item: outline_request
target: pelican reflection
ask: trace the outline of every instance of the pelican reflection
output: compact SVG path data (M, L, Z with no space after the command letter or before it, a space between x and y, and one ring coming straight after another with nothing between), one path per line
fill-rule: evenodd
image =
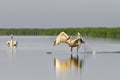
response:
M78 54L77 57L73 57L72 53L70 57L71 58L69 58L66 60L61 60L57 58L54 59L54 63L56 70L61 70L72 69L74 66L78 68L79 70L82 66L82 60L80 60Z
M74 80L76 79L77 80L81 79L79 78L80 76L80 72L82 68L83 61L84 60L80 59L78 55L74 56L71 54L71 55L68 59L64 60L61 60L57 58L54 58L54 66L56 71L56 75L58 80L68 80L69 78L73 78L74 76ZM78 75L73 76L74 74L72 73L76 73Z
M12 47L8 47L7 52L7 53L9 60L10 63L13 63L14 57L16 53L16 46Z

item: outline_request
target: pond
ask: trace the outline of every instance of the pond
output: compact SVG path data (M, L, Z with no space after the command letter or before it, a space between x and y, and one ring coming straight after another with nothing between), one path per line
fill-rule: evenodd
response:
M1 36L0 39L0 80L113 80L120 79L120 68L119 70L120 65L119 60L120 62L120 53L119 55L120 49L120 41L118 40L109 39L95 38L91 38L83 37L86 43L82 45L81 46L78 53L76 52L76 48L73 48L73 52L70 51L70 49L67 44L63 44L63 43L57 46L53 46L53 42L56 38L53 36L14 36L18 43L18 46L13 48L7 47L6 43L9 39L9 36Z

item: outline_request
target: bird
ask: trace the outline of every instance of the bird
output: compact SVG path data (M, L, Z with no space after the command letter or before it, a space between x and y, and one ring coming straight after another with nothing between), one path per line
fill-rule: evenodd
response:
M7 45L10 47L17 46L17 41L13 39L13 34L10 35L10 39L11 40L7 41Z
M73 38L67 35L69 34L67 34L63 31L64 32L60 32L58 36L56 38L54 42L54 46L59 44L62 43L66 43L70 46L68 47L71 47L71 53L73 49L73 47L77 47L77 51L78 53L78 48L79 50L81 44L84 43L85 43L85 42L82 37L80 33L78 31L77 37L75 39L71 39Z

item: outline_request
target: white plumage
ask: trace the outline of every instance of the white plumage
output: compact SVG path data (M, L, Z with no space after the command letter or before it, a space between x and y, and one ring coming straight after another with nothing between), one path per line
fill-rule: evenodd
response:
M75 47L77 47L77 53L79 48L81 44L81 43L85 43L82 38L82 37L78 31L78 33L77 37L75 39L71 39L73 38L69 36L64 32L61 32L57 37L54 42L54 45L57 45L61 43L66 43L71 47L71 51L72 53L72 48Z
M17 41L13 40L13 35L11 33L10 38L10 39L11 40L7 41L7 45L10 47L17 46Z

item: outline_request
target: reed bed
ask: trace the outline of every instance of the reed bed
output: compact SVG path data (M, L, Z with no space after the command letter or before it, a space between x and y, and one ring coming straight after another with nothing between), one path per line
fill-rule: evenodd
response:
M59 34L59 33L63 31L70 35L74 36L78 33L76 32L80 32L82 35L83 36L94 37L107 38L111 38L120 39L120 28L53 28L47 29L33 28L35 29L31 28L15 28L17 29L13 28L9 28L11 29L7 28L7 29L1 28L0 31L0 35L2 36L6 36L11 34L25 36L55 36Z

